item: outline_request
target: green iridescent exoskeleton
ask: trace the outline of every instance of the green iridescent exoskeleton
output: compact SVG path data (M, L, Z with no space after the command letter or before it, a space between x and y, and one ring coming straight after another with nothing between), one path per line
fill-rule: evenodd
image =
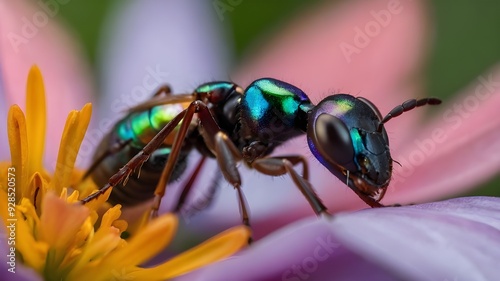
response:
M103 140L97 149L95 159L104 151L114 144L123 143L128 144L120 150L114 153L112 157L108 157L102 160L99 168L94 170L91 176L96 184L102 184L107 182L110 176L118 170L139 152L147 144L157 135L160 130L185 109L185 104L177 103L172 104L158 105L148 109L136 112L130 112L126 116L116 123L113 129ZM120 185L115 187L108 200L114 204L119 203L125 206L133 205L152 198L155 187L162 170L171 152L171 146L175 134L173 134L163 141L163 145L150 156L149 160L144 163L140 170L140 178L136 177L130 177L126 186ZM187 153L182 153L177 164L173 175L172 180L178 179L184 172L187 166ZM176 132L182 122L175 129Z
M298 88L285 82L270 78L264 78L255 81L248 86L241 100L240 105L241 126L243 137L249 141L260 141L265 143L269 143L273 146L302 134L306 131L306 118L305 114L312 105L306 94Z
M115 130L118 137L123 140L132 140L131 145L138 147L143 147L167 124L185 108L180 104L170 104L168 105L161 105L153 107L151 109L144 111L131 113L116 124ZM168 142L172 140L167 140Z

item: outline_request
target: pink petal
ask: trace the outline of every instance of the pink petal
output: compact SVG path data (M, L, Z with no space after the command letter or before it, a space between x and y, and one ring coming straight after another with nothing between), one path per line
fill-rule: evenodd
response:
M339 214L329 220L308 219L288 226L254 243L250 248L231 258L200 270L186 276L182 280L360 280L495 280L500 256L500 198L471 197L421 205L395 208L369 209L357 212Z
M418 82L414 79L423 58L426 26L425 8L421 1L403 1L396 10L400 13L392 13L390 24L380 29L379 35L372 38L369 44L358 53L351 56L351 62L347 61L340 47L342 43L353 45L358 29L377 24L374 14L390 13L388 6L396 1L346 1L339 4L325 4L305 13L283 31L272 35L262 52L246 61L234 80L244 85L257 78L268 76L282 79L300 87L316 102L327 95L341 91L369 98L385 113L408 98L423 96L418 91ZM288 177L273 178L240 168L243 174L243 186L251 211L251 220L257 231L267 232L299 217L313 214L309 205ZM325 203L332 211L367 206L342 183L329 173L311 154L304 137L300 137L281 146L274 154L281 155L294 153L305 155L310 163L312 183ZM202 229L220 223L225 227L238 221L238 208L233 188L227 188L219 193L208 216L198 220L194 218L190 226ZM424 111L417 110L393 121L387 125L392 146L397 147L403 137L416 127L416 117Z
M46 154L45 163L51 168L55 167L59 141L63 130L66 116L70 110L79 109L86 103L91 101L92 88L88 66L82 58L80 48L72 37L60 26L55 18L58 10L63 7L56 0L56 6L46 6L43 1L2 1L0 8L0 27L1 41L0 50L2 94L6 94L6 101L9 105L15 103L24 108L25 104L26 86L28 71L33 64L37 64L41 70L44 77L48 110L47 143L52 144L46 146ZM5 159L4 147L2 147L2 159ZM3 138L1 143L6 143Z
M371 99L384 114L408 98L417 97L422 94L417 92L420 81L416 81L414 76L420 68L425 52L425 42L430 39L426 36L426 14L425 5L418 1L354 1L316 6L314 10L307 11L283 30L267 39L266 46L261 52L247 60L236 76L236 81L245 85L258 78L269 76L287 81L301 88L316 102L333 93L343 92ZM405 129L405 125L411 124L411 115L401 119L402 123L394 123L392 128L398 128L398 135L404 135L401 129ZM350 46L360 52L347 55L343 50L345 46ZM363 44L358 37L367 37L368 43Z
M403 165L395 168L395 176L388 193L387 202L416 202L434 199L465 191L474 187L497 174L500 169L500 119L496 118L500 101L500 64L490 71L482 75L456 99L445 103L443 109L425 129L407 139L407 145L392 156Z

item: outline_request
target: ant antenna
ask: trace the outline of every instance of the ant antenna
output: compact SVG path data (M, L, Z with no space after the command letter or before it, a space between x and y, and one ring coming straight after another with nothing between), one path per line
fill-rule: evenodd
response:
M382 130L383 124L384 124L393 118L398 116L402 114L404 112L414 109L414 108L426 105L436 105L441 104L441 100L437 98L424 98L422 99L417 100L415 99L411 99L406 101L402 104L394 108L380 121L378 125L377 132L381 132Z

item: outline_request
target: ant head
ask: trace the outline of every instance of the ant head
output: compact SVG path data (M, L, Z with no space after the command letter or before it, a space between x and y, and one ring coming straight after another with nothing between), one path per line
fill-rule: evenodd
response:
M351 189L372 197L382 194L389 183L392 171L392 161L389 150L387 133L384 128L377 130L379 122L382 118L377 108L370 102L363 98L357 98L346 94L330 95L324 99L309 112L307 132L308 144L315 157L335 176L346 183Z

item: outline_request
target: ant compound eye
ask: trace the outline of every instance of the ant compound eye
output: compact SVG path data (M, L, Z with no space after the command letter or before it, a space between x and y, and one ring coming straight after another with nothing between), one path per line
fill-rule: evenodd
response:
M349 130L342 120L329 114L322 114L317 117L315 124L312 137L317 146L318 151L322 154L323 157L331 162L336 163L343 166L353 161L354 155L354 149Z

